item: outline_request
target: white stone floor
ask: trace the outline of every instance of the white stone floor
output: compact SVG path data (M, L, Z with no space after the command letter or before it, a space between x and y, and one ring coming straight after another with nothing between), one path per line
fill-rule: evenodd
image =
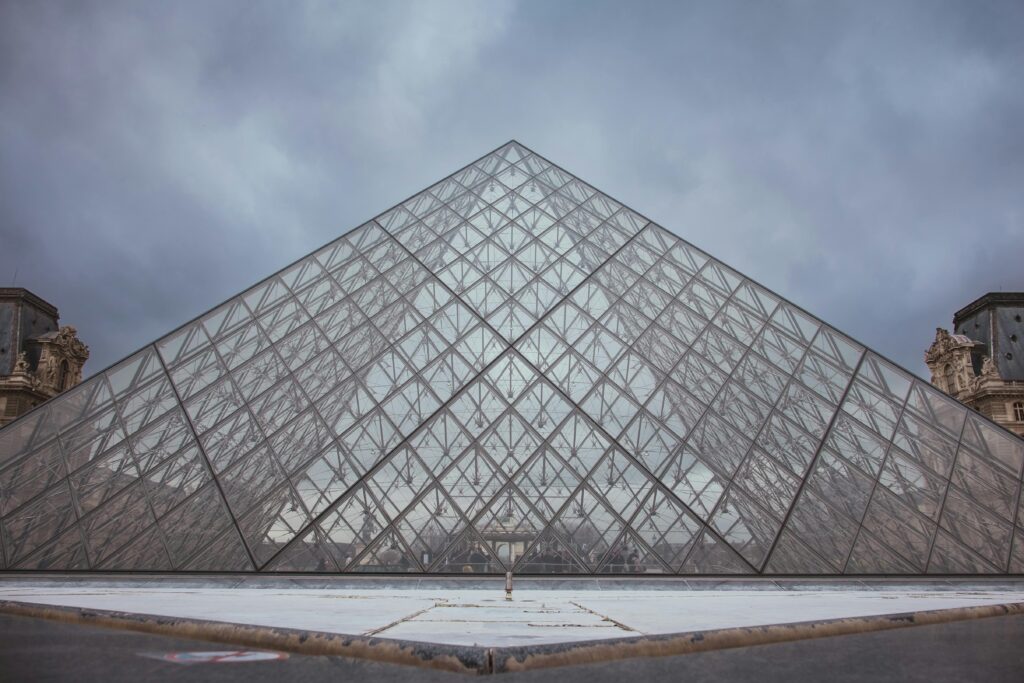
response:
M512 601L506 601L502 591L493 589L435 588L402 589L388 588L350 589L187 587L75 585L53 586L0 581L0 600L7 600L320 631L460 645L502 646L540 644L887 614L1024 601L1024 590L988 589L934 590L926 585L881 591L850 588L842 590L658 590L654 591L534 589L515 590Z

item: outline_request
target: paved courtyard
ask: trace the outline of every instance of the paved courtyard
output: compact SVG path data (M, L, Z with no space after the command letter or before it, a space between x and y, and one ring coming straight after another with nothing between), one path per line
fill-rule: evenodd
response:
M1024 602L1024 583L1002 582L997 584L933 582L915 584L844 582L808 587L766 582L695 586L686 583L628 587L617 584L603 590L598 582L558 583L526 582L506 601L500 582L478 584L471 588L422 582L369 582L316 587L275 583L229 586L212 581L172 582L119 580L70 582L20 579L0 581L0 600L115 611L457 645L498 646L545 644L856 617Z

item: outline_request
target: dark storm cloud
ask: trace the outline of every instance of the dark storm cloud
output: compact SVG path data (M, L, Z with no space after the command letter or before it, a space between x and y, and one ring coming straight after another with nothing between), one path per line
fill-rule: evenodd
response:
M219 3L8 2L0 12L0 286L16 281L54 302L92 347L93 372L513 137L918 373L926 373L920 357L936 325L947 325L953 311L987 290L1024 289L1024 82L1024 12L1018 3L702 3Z

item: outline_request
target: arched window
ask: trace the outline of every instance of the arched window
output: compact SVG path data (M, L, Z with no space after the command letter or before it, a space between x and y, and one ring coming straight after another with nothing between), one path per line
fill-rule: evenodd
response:
M1024 422L1024 402L1018 401L1013 404L1013 412L1015 421Z
M57 385L58 389L62 391L68 388L69 374L69 365L67 360L63 360L61 363L58 381Z
M956 386L954 370L952 364L947 364L944 369L944 377L947 393L953 393L957 391L957 386Z

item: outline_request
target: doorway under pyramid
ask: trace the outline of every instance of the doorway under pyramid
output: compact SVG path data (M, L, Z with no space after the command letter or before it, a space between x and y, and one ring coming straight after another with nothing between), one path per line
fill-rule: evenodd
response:
M1020 495L1024 442L816 318L516 142L510 142L0 430L0 568L7 570L505 574L992 574L1024 572L1024 514Z

